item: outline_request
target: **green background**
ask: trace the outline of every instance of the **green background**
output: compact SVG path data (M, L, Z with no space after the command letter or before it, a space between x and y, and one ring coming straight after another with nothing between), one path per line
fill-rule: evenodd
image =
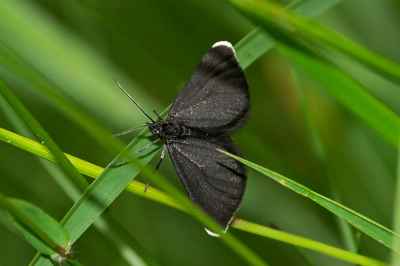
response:
M73 0L67 1L37 0L29 2L43 11L41 15L49 16L55 29L84 45L90 52L102 57L107 68L111 67L120 73L114 77L111 73L108 90L96 90L83 87L62 93L111 131L118 132L130 127L143 125L146 121L112 83L112 78L120 80L135 98L150 112L154 109L161 111L169 104L184 85L202 56L214 42L225 39L235 44L252 29L253 25L223 1L185 0L148 0L144 1L124 0L109 1ZM289 62L274 49L246 70L251 96L251 110L248 123L233 136L244 157L292 178L324 195L335 193L345 205L391 228L397 157L396 151L382 140L378 135L321 90L318 83L301 72L295 73ZM207 236L201 226L190 217L178 211L146 200L129 193L123 193L106 211L122 224L128 234L137 240L160 265L242 265L243 261L217 239ZM336 218L325 210L253 171L249 171L247 190L238 216L339 247L344 246ZM317 18L320 22L341 32L371 49L396 61L400 56L399 49L400 4L396 1L346 0ZM5 194L30 201L58 219L70 208L72 202L32 155L0 142L0 191ZM37 91L22 82L14 90L64 151L104 167L114 156L103 149L78 126L67 118ZM332 258L246 233L232 230L234 234L272 265L348 265ZM74 254L83 265L126 265L112 245L92 228L73 247ZM0 265L26 265L36 252L32 247L4 227L0 227ZM371 89L371 93L395 111L400 111L399 87L361 70L358 65L349 64L348 70L357 73ZM383 260L388 259L389 250L365 236L360 236L359 253ZM32 48L31 53L43 64L58 60L69 60L68 50L61 51L58 59ZM321 163L313 147L312 133L320 133L327 160ZM159 171L180 186L170 162L166 160ZM73 67L69 71L71 81L83 77L90 79L100 78ZM13 77L7 76L7 65L1 65L0 77L18 81L18 74ZM14 129L0 112L1 127ZM47 28L31 28L21 30L46 32ZM40 73L49 80L56 72ZM28 51L31 43L24 43ZM304 112L304 98L308 111ZM143 176L138 179L148 182Z

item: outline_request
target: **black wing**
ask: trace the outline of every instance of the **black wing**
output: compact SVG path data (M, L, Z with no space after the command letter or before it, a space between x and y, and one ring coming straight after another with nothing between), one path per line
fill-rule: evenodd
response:
M205 140L194 138L188 138L180 140L167 140L167 148L177 173L187 192L190 198L225 228L227 228L241 201L245 189L246 179L244 167L240 163L216 150L217 148L226 150L232 153L235 153L232 142L228 136L221 136Z
M171 108L168 119L174 121L179 122L189 127L197 128L210 133L219 133L231 130L239 126L246 116L249 108L249 99L248 86L244 74L237 61L234 49L230 43L225 41L218 42L205 54L190 80L177 97Z

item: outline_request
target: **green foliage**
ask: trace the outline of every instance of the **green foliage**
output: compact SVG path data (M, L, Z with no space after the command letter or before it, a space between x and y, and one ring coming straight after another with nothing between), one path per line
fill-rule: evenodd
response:
M9 213L12 218L8 220L32 246L45 255L52 257L61 257L59 256L67 257L70 251L70 238L67 231L54 219L39 208L25 201L18 199L10 198L0 195L0 204L1 208Z
M332 265L385 265L398 235L391 230L394 209L399 121L396 113L400 110L397 87L399 68L396 62L398 37L395 29L398 6L389 1L294 0L285 8L267 1L230 0L240 13L223 1L118 1L114 2L84 1L23 1L3 0L0 12L0 78L10 86L0 85L2 123L0 130L2 164L1 193L34 202L52 216L61 218L60 224L30 203L2 196L2 207L14 217L17 227L10 226L9 217L0 212L0 220L6 224L0 231L3 252L0 264L11 265L26 264L32 257L32 250L40 251L30 265L52 265L46 256L72 244L78 260L66 262L71 265L157 265L240 265ZM240 131L236 139L242 151L242 162L258 171L250 172L244 202L231 231L219 240L206 236L202 227L221 230L214 222L190 202L166 177L175 176L170 164L165 162L160 174L152 172L150 165L160 146L153 144L144 156L137 156L149 142L146 129L126 146L110 133L145 124L144 119L115 86L114 80L120 81L148 111L168 105L183 85L201 56L213 42L225 39L235 42L240 63L246 71L251 90L252 110L248 125ZM20 150L56 163L57 169L47 162L39 164ZM5 229L21 230L29 246ZM391 87L378 86L379 75L394 82ZM97 165L110 165L110 161L132 163L117 167L104 168ZM368 73L355 71L360 63L368 68ZM290 190L309 198L323 207L311 203ZM96 178L86 189L88 181L80 175ZM145 198L173 208L163 209ZM122 192L126 189L139 197L131 197ZM39 143L21 135L37 137ZM144 193L144 187L149 181L152 186ZM103 220L98 218L108 208ZM71 187L72 183L84 191Z

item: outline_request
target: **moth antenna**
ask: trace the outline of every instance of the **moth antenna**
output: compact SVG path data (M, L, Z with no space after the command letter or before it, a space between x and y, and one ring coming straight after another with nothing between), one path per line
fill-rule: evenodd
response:
M143 107L139 105L129 93L124 89L123 88L119 82L117 81L115 81L115 82L121 91L130 99L143 114L153 123L155 123L155 121L144 111Z
M159 121L163 119L162 118L159 113L155 110L153 110L154 113Z

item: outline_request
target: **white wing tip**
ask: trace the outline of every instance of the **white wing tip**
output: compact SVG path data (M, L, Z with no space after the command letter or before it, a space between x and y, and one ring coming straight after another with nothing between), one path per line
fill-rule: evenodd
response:
M213 237L220 237L220 234L216 233L212 231L207 228L204 228L204 229L208 235L212 236Z
M212 49L213 48L220 46L224 46L227 47L233 51L235 58L236 56L236 52L234 46L228 41L219 41L215 43L212 45Z
M225 46L230 48L234 50L234 48L232 44L228 41L219 41L215 43L212 46L212 48L219 46Z

